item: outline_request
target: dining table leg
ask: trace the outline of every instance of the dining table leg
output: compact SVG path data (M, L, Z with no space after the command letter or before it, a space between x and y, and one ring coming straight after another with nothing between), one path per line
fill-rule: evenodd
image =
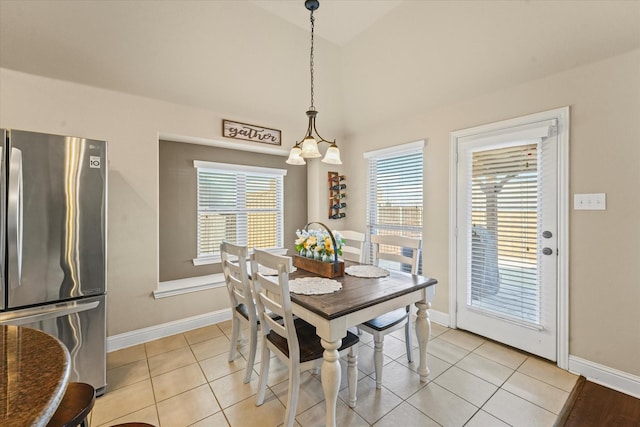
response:
M431 332L431 327L428 310L431 304L428 302L423 301L414 303L417 308L416 331L419 349L419 359L418 374L419 372L421 382L426 382L430 371L427 365L427 348L428 342Z
M336 427L336 408L340 382L341 378L341 367L339 361L339 356L338 349L341 345L341 339L334 341L327 341L321 338L321 343L324 349L323 356L323 362L321 370L321 381L325 397L326 407L326 427Z

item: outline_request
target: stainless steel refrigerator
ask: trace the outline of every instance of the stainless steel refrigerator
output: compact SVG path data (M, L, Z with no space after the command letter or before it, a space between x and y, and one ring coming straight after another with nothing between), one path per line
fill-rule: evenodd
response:
M90 383L101 395L106 385L106 265L107 143L103 141L14 130L0 130L0 324L22 325L42 330L60 339L69 349L72 361L70 380Z

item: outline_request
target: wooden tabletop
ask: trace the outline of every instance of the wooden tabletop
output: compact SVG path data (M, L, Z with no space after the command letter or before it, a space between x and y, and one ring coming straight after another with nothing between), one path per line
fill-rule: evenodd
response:
M70 356L64 345L55 338L41 331L25 327L2 325L0 329L0 426L6 427L45 426L63 397L70 371Z
M291 294L292 301L322 317L330 320L380 303L413 291L433 286L437 283L436 279L391 270L389 276L380 278L363 278L346 275L332 279L341 282L343 286L341 290L330 294L312 295ZM289 280L305 277L316 277L316 274L298 268L296 272L290 273ZM354 262L345 261L345 267L359 264Z

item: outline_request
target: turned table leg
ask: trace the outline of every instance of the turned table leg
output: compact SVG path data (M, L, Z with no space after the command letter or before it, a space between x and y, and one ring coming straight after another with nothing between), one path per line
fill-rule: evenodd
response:
M321 382L325 396L326 406L326 427L336 427L336 410L337 400L341 376L341 367L339 361L339 354L337 350L341 345L341 339L334 341L326 341L321 338L321 344L325 350L323 354L323 362L321 372Z
M431 327L428 310L430 307L430 303L422 302L415 303L417 308L416 331L419 349L419 361L418 374L419 372L421 382L426 382L429 374L429 369L427 365L427 346L431 331Z

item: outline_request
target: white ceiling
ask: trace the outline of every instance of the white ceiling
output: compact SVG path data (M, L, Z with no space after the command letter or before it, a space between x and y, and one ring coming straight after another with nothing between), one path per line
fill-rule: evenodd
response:
M235 119L252 120L279 128L292 123L305 123L304 111L309 104L309 14L301 0L166 0L88 1L66 0L0 0L0 67L215 111ZM397 1L323 0L316 14L316 99L325 134L337 129L349 133L372 123L379 123L477 96L640 48L640 0L616 0L533 1L529 0L425 0Z
M316 19L314 33L340 46L344 45L400 4L402 0L321 0L319 8L313 13ZM302 1L280 0L251 0L252 3L272 13L305 30L310 31L310 15L308 10L303 6Z

